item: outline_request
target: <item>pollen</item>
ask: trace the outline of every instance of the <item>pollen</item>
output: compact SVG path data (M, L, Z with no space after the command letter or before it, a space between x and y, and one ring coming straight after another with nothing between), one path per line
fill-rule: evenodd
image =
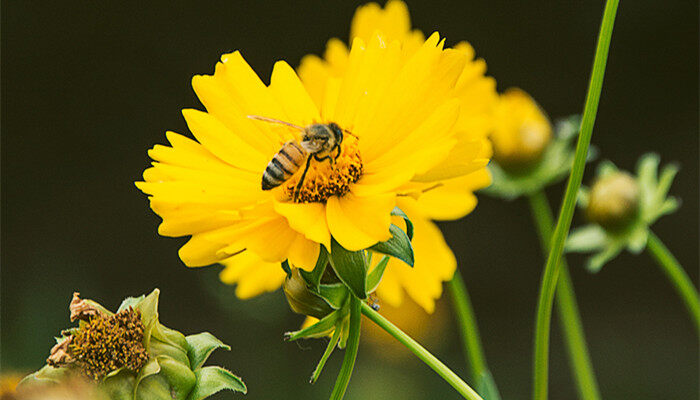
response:
M297 203L323 203L332 196L341 196L347 193L350 189L351 184L356 183L363 174L363 166L357 139L346 137L342 144L340 155L334 160L329 159L321 161L312 160L302 184L295 196L296 188L303 173L303 168L288 181L284 185L283 189L288 198Z
M125 368L134 372L138 372L148 360L148 355L143 343L144 333L144 328L139 311L134 310L131 307L112 316L100 314L93 317L74 334L69 345L69 350L77 365L84 374L95 380L99 380L103 378L109 373L120 368Z

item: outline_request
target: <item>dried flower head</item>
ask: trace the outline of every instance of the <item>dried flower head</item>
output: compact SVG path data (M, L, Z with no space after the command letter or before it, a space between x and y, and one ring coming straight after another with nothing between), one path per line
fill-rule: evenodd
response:
M143 344L144 330L140 312L130 307L111 316L99 314L92 318L74 334L73 339L68 347L76 363L85 374L95 380L100 380L109 373L123 367L137 373L148 360L148 354Z

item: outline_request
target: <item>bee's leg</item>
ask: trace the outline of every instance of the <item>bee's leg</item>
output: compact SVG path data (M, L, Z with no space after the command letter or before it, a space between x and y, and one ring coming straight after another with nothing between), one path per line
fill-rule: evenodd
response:
M341 153L341 147L340 145L336 145L337 151L337 155L335 156L335 160L340 157Z
M295 202L298 200L298 196L304 181L306 175L311 163L312 157L308 157L306 163L305 168L299 181L295 187L293 194L293 199Z

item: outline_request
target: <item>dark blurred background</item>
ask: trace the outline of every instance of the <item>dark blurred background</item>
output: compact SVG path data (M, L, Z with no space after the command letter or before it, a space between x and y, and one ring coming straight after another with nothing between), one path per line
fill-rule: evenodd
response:
M295 66L305 53L322 53L327 39L334 36L347 40L351 16L359 2L234 2L24 1L2 1L2 220L1 371L32 371L42 365L55 336L68 324L67 304L74 289L114 309L123 297L161 288L161 321L188 334L207 329L234 347L231 352L214 355L212 362L225 365L246 379L250 398L327 398L338 370L342 353L335 354L315 387L305 383L325 345L320 340L297 344L282 342L282 332L296 328L302 318L290 312L280 291L245 302L233 298L233 289L217 282L218 267L187 270L176 255L184 239L168 239L156 235L158 219L149 209L146 198L133 185L150 162L145 151L156 143L163 143L165 129L187 133L180 109L200 106L190 86L191 75L211 72L220 55L238 48L266 82L274 62L283 58ZM654 229L697 282L698 275L698 5L695 1L621 1L593 141L604 157L629 170L643 152L659 152L663 162L677 161L683 167L670 192L684 199L682 210L657 222ZM698 340L692 324L677 296L647 253L636 256L623 254L594 276L583 270L584 257L569 257L594 366L605 399L685 399L698 397ZM408 1L415 26L426 32L438 30L453 43L467 38L486 61L501 90L517 85L532 94L552 117L581 112L604 1ZM461 221L441 225L456 253L473 299L489 363L505 399L529 399L535 303L543 261L527 206L523 201L505 202L483 196L475 212ZM406 399L458 398L456 393L418 360L374 347L364 340L347 398ZM435 332L430 347L450 366L467 375L454 323L449 316L423 325ZM576 396L556 320L553 324L551 367L551 399L570 399ZM563 184L549 188L550 201L558 205Z

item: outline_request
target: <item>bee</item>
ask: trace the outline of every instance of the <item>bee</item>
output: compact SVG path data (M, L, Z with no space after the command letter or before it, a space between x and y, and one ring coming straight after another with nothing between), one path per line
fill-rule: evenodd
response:
M332 165L341 154L341 144L345 133L355 137L352 133L339 127L335 122L323 123L316 123L303 127L287 122L271 118L253 115L248 115L248 118L288 126L301 132L302 136L300 141L293 140L285 143L268 164L262 176L262 190L267 191L279 186L291 178L303 165L304 169L292 195L295 200L301 188L312 159L321 162L328 160Z

